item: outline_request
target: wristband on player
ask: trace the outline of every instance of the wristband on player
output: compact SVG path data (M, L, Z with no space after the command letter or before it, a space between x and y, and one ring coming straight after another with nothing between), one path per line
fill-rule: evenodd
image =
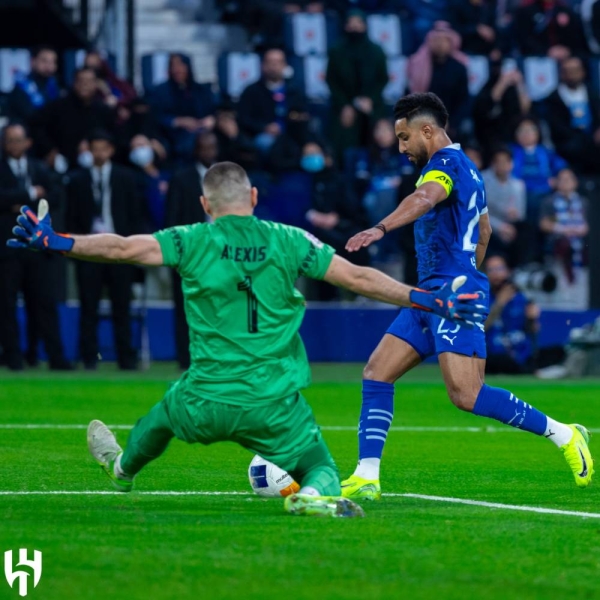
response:
M378 223L378 224L374 226L374 228L379 229L385 236L387 233L387 229L382 223Z

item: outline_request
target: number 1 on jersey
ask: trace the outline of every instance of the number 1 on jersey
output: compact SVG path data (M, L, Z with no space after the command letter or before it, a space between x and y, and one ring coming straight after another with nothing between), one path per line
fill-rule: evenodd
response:
M238 291L245 291L247 294L247 307L248 329L249 333L257 333L258 331L257 315L258 311L258 302L252 287L252 276L246 276L242 282L238 283L237 287Z

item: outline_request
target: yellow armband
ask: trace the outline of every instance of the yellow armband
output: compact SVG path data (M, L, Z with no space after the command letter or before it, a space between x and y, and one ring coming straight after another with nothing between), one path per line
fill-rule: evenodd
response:
M417 182L416 186L417 188L429 181L433 181L441 185L445 189L447 194L450 195L454 184L452 179L448 175L441 171L437 170L431 170L421 176Z

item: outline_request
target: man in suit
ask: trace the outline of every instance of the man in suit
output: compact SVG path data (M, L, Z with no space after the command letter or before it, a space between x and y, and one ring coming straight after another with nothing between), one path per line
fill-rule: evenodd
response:
M115 164L111 160L115 151L114 140L109 133L99 130L89 135L88 142L94 161L92 168L78 171L72 176L67 189L67 228L69 232L82 234L99 233L113 233L124 236L132 235L140 232L143 219L139 190L134 173L128 168ZM97 367L98 351L97 329L98 323L98 306L104 285L108 288L111 305L116 350L119 367L125 370L137 369L137 355L131 344L130 304L133 267L126 265L77 262L76 269L80 303L80 356L86 369L93 370Z
M27 156L31 142L24 127L16 122L5 126L2 136L3 157L0 164L0 344L3 348L5 361L10 370L23 370L23 357L19 342L20 337L16 311L18 292L22 291L25 299L28 319L28 329L39 332L44 342L51 370L68 370L72 366L65 360L60 333L56 292L53 276L56 266L56 256L22 252L6 247L6 240L11 237L15 216L23 205L29 205L35 212L40 198L46 198L56 213L61 208L57 206L60 196L55 183L46 167L40 162Z
M272 48L265 51L262 59L261 68L262 75L260 80L248 86L242 93L238 106L238 121L242 131L253 138L256 148L262 153L266 153L285 128L285 123L290 106L301 107L305 105L306 101L301 91L286 82L285 74L288 67L284 52L276 48Z
M198 223L205 220L205 215L199 200L202 190L202 181L208 168L217 161L219 150L216 134L205 131L199 133L196 138L194 155L196 164L181 170L175 174L171 181L166 204L166 227ZM179 364L182 369L186 369L190 366L189 335L184 306L180 277L174 269L172 275L173 296L175 308L175 335L177 358Z
M560 62L560 85L546 100L549 125L553 142L559 155L584 173L594 174L600 166L600 98L586 82L586 71L582 59L578 57L569 57Z

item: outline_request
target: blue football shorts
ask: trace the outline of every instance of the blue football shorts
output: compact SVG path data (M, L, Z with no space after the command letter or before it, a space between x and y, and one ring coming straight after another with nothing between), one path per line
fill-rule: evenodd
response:
M386 333L393 335L411 345L422 359L445 352L450 352L463 355L485 359L487 355L485 334L482 326L477 326L473 329L468 329L434 314L414 309L405 308L401 310L397 317L390 326Z

